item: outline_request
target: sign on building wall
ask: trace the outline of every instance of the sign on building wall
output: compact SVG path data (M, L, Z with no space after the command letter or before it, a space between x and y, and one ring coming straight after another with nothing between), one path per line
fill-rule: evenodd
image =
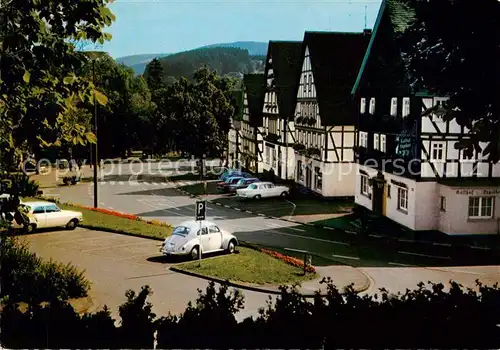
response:
M417 157L417 153L416 149L417 147L415 133L414 131L415 127L411 128L413 129L408 129L401 132L396 138L396 156L403 158L413 158Z
M456 194L458 195L477 196L491 196L500 195L500 189L459 189L461 190L456 190Z

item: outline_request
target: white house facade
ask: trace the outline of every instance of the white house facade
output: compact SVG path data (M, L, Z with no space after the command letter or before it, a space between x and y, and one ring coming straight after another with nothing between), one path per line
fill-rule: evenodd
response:
M263 133L264 147L263 170L282 180L295 180L295 154L293 148L295 141L294 114L297 84L297 77L300 71L301 63L302 43L290 41L270 41L269 46L265 71L266 81L266 88L263 107Z
M405 72L390 70L387 65L379 64L385 59L394 62L394 50L386 50L393 47L395 40L387 35L401 29L402 24L412 19L403 0L383 0L370 45L352 93L358 102L359 113L357 143L357 153L358 169L356 179L355 203L414 231L438 231L449 235L500 234L500 190L500 165L491 163L480 151L467 156L458 143L469 137L469 131L454 120L449 121L442 119L446 110L442 107L448 98L433 96L425 92L413 91L401 76ZM480 147L483 151L487 145L483 142ZM395 31L387 30L386 26L392 26Z
M344 33L306 32L304 39L302 68L299 80L295 113L295 181L309 191L324 197L354 197L356 167L354 150L356 134L355 129L356 113L349 104L349 92L353 85L370 37L362 33Z

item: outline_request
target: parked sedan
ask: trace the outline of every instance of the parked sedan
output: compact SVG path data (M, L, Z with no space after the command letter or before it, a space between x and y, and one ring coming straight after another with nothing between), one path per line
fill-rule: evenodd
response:
M249 185L261 181L257 178L251 178L245 179L247 178L242 178L237 182L228 186L228 191L231 193L236 193L237 190L247 188Z
M24 202L21 204L25 209L30 221L28 225L24 226L20 226L15 220L12 222L13 228L23 228L28 233L32 233L35 229L40 228L67 227L66 228L73 231L83 220L83 214L80 212L60 209L56 204L50 202L40 201L36 202Z
M194 259L199 258L200 248L200 235L201 237L201 254L223 251L233 254L238 243L237 237L222 230L214 223L210 221L201 221L201 226L199 221L190 220L182 223L178 226L174 228L172 235L165 239L160 250L164 255L171 256L188 256Z
M251 198L255 199L275 197L287 197L289 194L289 188L285 186L278 186L270 182L261 182L257 183L254 183L243 189L239 189L236 191L238 197L247 198Z
M233 177L227 178L225 181L219 182L216 184L218 190L225 191L225 189L227 189L229 185L237 183L240 179L243 179L243 177L239 176L235 176Z
M226 173L221 176L221 180L224 181L231 177L235 177L238 176L248 178L250 178L254 175L249 174L249 173L236 170L232 170Z

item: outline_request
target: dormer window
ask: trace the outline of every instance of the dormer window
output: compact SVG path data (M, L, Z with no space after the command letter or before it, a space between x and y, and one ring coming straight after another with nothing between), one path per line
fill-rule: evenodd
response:
M397 114L397 106L398 102L396 97L392 98L391 100L390 115L392 116L396 116Z
M403 99L402 116L405 117L407 117L410 113L410 98L406 97L404 98Z
M363 114L366 112L366 98L361 98L360 101L360 113Z
M370 101L369 110L369 114L374 115L375 113L375 98L371 98Z
M307 75L304 75L304 80L303 84L304 84L303 88L303 92L306 93L307 91L307 86L308 82Z
M312 75L310 72L308 76L309 77L308 80L308 91L311 92L312 92Z

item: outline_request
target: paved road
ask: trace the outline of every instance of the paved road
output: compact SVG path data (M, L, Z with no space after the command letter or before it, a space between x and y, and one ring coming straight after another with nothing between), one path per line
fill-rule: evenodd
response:
M132 289L138 292L144 284L152 287L153 293L149 300L153 305L153 311L160 316L165 316L169 313L178 314L184 311L189 301L195 301L197 294L197 288L205 290L208 282L202 279L195 278L169 271L170 265L158 253L160 242L140 238L83 229L78 229L74 231L55 231L38 233L22 237L30 244L30 249L45 259L52 259L66 263L71 263L86 271L85 275L92 283L90 295L94 303L91 312L102 308L106 304L111 310L114 317L118 317L118 306L126 301L125 294L126 289ZM268 294L247 291L243 291L245 298L245 309L236 316L241 320L249 316L256 316L259 308L265 306Z

